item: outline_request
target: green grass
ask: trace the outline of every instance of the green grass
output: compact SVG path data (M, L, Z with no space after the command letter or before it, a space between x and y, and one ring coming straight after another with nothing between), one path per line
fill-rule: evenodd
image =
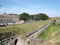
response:
M60 29L60 25L53 25L53 24L49 26L48 29L44 30L41 34L40 33L38 37L41 38L50 38L51 34L56 31Z
M51 21L37 21L39 22L30 23L20 24L12 26L0 27L0 33L13 32L11 31L17 32L20 36L22 34L23 35L29 32L33 32L32 31L45 25L46 24L47 24Z

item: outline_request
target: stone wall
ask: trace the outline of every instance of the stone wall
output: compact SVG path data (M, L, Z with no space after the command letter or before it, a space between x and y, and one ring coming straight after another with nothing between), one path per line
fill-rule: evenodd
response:
M17 15L0 15L0 23L16 23L19 19Z
M7 37L5 35L2 39L1 41L0 39L0 45L14 45L14 41L18 38L17 37L16 33L13 33L13 32L9 34L11 36Z
M60 22L60 20L56 20L56 22Z
M24 20L19 20L21 21L17 21L16 24L24 24Z

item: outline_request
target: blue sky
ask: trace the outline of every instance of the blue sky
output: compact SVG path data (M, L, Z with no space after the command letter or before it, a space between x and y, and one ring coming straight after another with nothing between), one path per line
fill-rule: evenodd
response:
M54 17L58 17L59 16L60 18L60 0L0 0L0 5L2 5L2 7L0 7L0 13L6 12L9 13L15 13L20 14L24 12L26 12L30 14L45 13L49 15L47 16Z

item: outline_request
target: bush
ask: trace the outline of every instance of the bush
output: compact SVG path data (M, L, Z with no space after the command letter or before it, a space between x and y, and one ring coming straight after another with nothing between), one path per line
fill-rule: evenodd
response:
M29 20L29 14L27 13L22 13L20 17L20 19L25 21L28 20Z
M48 15L43 13L36 14L32 15L30 15L27 13L23 13L19 15L19 19L22 20L26 21L31 20L37 20L35 21L40 20L45 20L49 19Z
M54 25L56 25L55 21L53 24Z
M49 17L48 18L47 14L42 13L38 14L40 15L40 19L43 20L47 20Z

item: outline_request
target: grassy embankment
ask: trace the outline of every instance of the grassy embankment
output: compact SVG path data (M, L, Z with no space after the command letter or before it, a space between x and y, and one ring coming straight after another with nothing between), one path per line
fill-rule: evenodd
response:
M46 23L47 25L50 21L51 20L47 21L40 21L32 23L28 23L16 25L12 26L0 27L0 33L12 32L13 31L17 32L20 36L21 33L23 35L27 33L28 32L32 32L32 31L45 25Z
M48 29L44 30L41 34L40 33L38 37L41 38L50 38L51 37L51 33L52 35L54 31L55 32L60 29L60 25L53 25L53 24L49 26ZM58 24L57 22L56 24Z

